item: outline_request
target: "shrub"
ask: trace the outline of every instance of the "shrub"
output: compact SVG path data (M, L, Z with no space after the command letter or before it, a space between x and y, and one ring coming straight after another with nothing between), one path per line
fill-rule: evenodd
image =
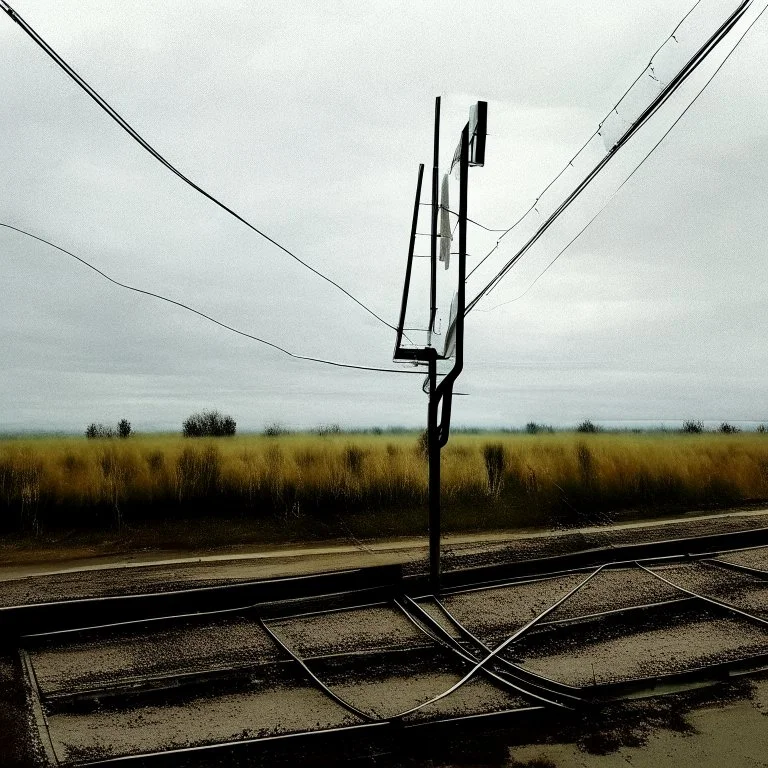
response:
M347 445L344 450L344 462L349 472L355 475L360 475L362 471L365 452L359 447L352 445Z
M505 451L504 446L500 443L488 443L483 446L483 456L486 469L488 484L488 490L491 495L497 496L501 491L505 461Z
M236 423L232 417L223 415L216 410L199 412L191 415L183 422L182 429L184 437L212 437L233 436L236 432Z
M91 439L114 438L116 433L112 428L99 423L92 423L85 429L85 434L86 438Z
M577 458L581 480L584 487L589 488L594 484L595 478L595 461L594 456L587 445L583 443L579 443L576 447Z
M339 434L341 433L341 427L337 424L331 424L327 425L323 425L319 426L316 430L316 434L322 437Z
M264 435L268 437L279 437L288 434L289 430L280 423L278 422L273 422L273 423L266 425L264 429Z
M179 501L194 499L210 498L218 492L221 480L221 455L215 445L208 445L200 450L190 447L184 448L179 457L176 464L176 471L177 489Z
M587 419L581 423L577 426L576 431L580 433L596 433L600 431L599 427L589 420Z
M702 433L704 429L703 422L695 420L689 420L684 422L681 431L685 433L697 434Z
M761 424L757 426L756 431L757 433L764 434L768 431L768 429L765 424Z
M419 434L416 445L416 454L426 460L428 460L429 456L429 431L426 429Z
M543 432L550 433L554 433L554 429L552 426L545 424L540 424L532 421L527 423L525 427L525 431L529 434L537 434Z
M740 432L739 428L726 422L722 422L718 429L719 433L730 434L734 434Z
M130 422L126 419L121 419L118 423L117 428L118 436L124 439L128 438L132 433L132 428Z

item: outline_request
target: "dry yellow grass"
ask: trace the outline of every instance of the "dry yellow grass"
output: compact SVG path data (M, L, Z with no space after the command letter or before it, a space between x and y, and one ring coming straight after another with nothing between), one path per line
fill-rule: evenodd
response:
M119 524L126 520L240 516L281 521L354 519L357 531L366 519L372 533L375 521L387 520L387 533L410 533L420 525L426 498L427 467L414 434L248 436L207 440L155 435L119 439L50 438L0 441L0 527L7 531L44 526L89 527ZM509 527L536 524L588 522L629 509L656 512L768 499L768 436L756 434L559 434L457 434L444 450L442 474L446 521L451 528Z

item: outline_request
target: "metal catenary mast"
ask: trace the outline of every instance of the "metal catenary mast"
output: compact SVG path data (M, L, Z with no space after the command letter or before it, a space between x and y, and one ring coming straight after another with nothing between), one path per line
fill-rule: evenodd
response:
M439 593L441 577L441 524L440 483L441 449L448 443L454 385L463 368L468 194L468 170L470 166L483 166L487 125L487 102L480 101L471 107L469 121L464 127L449 169L449 175L458 165L459 175L458 239L458 268L456 272L456 287L441 353L433 344L438 307L437 290L437 258L447 262L451 255L445 232L438 231L438 214L442 211L447 214L447 205L438 199L439 190L440 98L436 98L435 109L434 147L431 202L429 316L426 346L402 346L410 287L424 166L419 166L416 194L402 300L393 359L428 366L424 389L428 396L427 425L427 444L429 475L429 576L432 589ZM438 383L438 362L453 359L453 364Z

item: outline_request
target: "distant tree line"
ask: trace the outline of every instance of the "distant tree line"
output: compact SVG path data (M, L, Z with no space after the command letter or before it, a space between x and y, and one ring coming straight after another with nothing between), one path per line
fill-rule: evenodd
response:
M110 426L106 426L100 423L92 423L88 425L85 431L86 438L91 439L111 438L118 437L126 440L133 433L130 422L126 419L121 419L118 423L116 429Z
M232 416L222 414L217 410L204 410L191 415L182 422L182 434L186 437L222 437L235 435L237 424ZM125 439L134 434L131 424L127 419L121 419L114 427L95 422L88 425L85 431L85 436L90 439L119 438ZM717 427L710 429L706 428L701 420L685 420L679 430L660 427L661 431L678 431L685 434L699 434L707 432L718 432L722 434L736 434L742 432L740 428L728 422L723 422ZM569 432L567 428L555 427L548 424L531 421L524 426L524 432L532 435L544 433ZM576 433L598 433L606 431L627 431L606 428L586 419L573 428ZM278 437L289 434L290 430L278 421L264 426L263 435L270 437ZM343 429L336 423L322 425L311 431L322 437L341 434ZM479 433L485 431L479 428L458 427L454 431L458 433ZM764 434L768 432L768 424L759 424L755 429L756 433ZM384 434L385 430L378 428L358 431L379 435ZM389 428L387 432L395 433L410 431L405 428ZM520 430L512 428L499 430L505 432L515 432ZM646 430L634 428L628 431L640 433Z

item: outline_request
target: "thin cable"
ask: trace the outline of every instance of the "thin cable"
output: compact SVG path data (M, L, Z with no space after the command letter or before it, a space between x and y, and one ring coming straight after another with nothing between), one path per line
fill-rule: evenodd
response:
M505 232L509 230L501 228L490 228L484 225L469 217L465 217L467 221L484 230L490 232ZM444 206L440 206L450 214L459 218L460 214Z
M738 7L689 60L673 79L649 105L608 152L517 252L512 257L491 280L468 304L464 314L469 313L481 298L488 293L500 282L519 259L530 249L555 221L585 189L608 163L644 124L650 119L701 64L725 37L746 11L753 0L745 0Z
M502 234L494 247L467 275L467 280L487 259L498 247L502 239L515 228L534 210L541 199L581 154L595 137L600 134L603 124L618 107L626 96L634 86L649 69L653 72L653 59L672 38L676 40L675 35L678 29L699 4L701 0L697 0L696 2L680 21L671 33L654 52L648 64L638 75L598 125L596 129L573 156L539 194L528 209Z
M594 137L598 135L604 123L646 71L653 68L653 59L670 40L674 38L678 29L699 4L702 0L697 0L676 26L672 32L661 44L652 55L649 62L625 91L599 124L596 129L573 156L539 194L528 209L507 229L503 233L492 250L468 273L467 281L471 276L487 259L498 247L501 240L521 223L536 206L541 198L558 180L581 154Z
M398 330L338 283L315 268L281 244L187 177L155 149L92 87L4 0L0 0L0 6L43 51L104 111L128 134L158 161L185 183L292 258L311 272L333 286L357 304L382 324L393 330Z
M478 311L489 312L516 301L524 297L559 258L583 233L610 203L622 188L640 168L676 126L698 99L716 76L754 25L766 11L768 4L763 9L750 24L733 47L724 58L696 95L671 125L621 184L610 196L603 205L587 223L546 266L521 294L514 298L496 305L490 309Z
M490 228L469 217L465 217L467 221L489 232L507 232L507 229L499 228ZM460 214L444 206L439 206L437 207L442 208L452 215L458 218ZM416 235L423 236L431 236L431 233L423 233L417 232ZM423 202L418 205L431 207L432 203L423 203ZM454 226L453 233L458 225L458 221Z
M337 367L350 369L392 373L410 374L423 376L423 372L407 370L384 368L351 364L328 360L294 353L272 342L236 328L214 318L182 302L175 300L154 292L138 288L114 279L91 263L60 246L34 234L6 223L0 222L1 226L17 232L50 246L76 260L108 281L121 288L158 299L165 302L172 304L199 316L226 330L268 346L292 358Z
M675 77L650 104L607 153L558 207L536 231L532 237L513 256L494 277L474 298L468 305L466 312L470 311L479 300L493 289L515 264L537 241L555 221L585 189L616 154L631 138L663 105L726 36L751 4L752 0L744 0L736 10L715 32L678 73Z

